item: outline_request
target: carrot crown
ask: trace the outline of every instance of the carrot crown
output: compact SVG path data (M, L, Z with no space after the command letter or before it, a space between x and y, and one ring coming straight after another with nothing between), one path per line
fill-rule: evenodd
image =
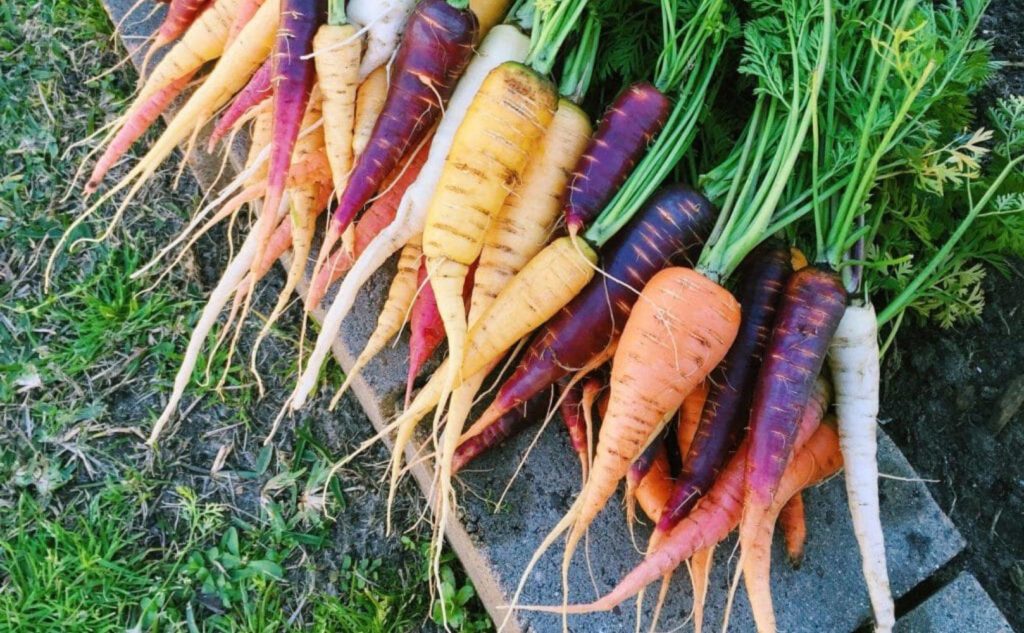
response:
M348 21L345 9L345 0L328 0L328 18L327 23L332 26L339 26L346 25Z

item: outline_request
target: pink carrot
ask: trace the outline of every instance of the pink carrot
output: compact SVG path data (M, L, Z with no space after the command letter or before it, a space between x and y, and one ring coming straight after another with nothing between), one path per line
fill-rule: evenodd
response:
M210 136L208 143L208 151L212 151L216 145L235 125L242 117L270 96L272 92L271 79L271 61L269 58L252 77L246 87L236 95L228 109L222 114Z
M166 15L157 32L156 37L151 46L151 51L159 49L181 36L195 20L201 12L211 4L211 0L169 0L168 9Z
M230 28L227 41L229 46L233 42L244 27L252 18L263 3L264 0L243 0L239 6L233 22Z
M127 114L124 123L97 162L84 188L86 196L97 190L106 174L128 150L131 146L155 121L166 109L172 100L180 94L194 75L193 71L168 84L154 93L149 99Z
M586 416L584 398L585 382L577 381L571 384L565 379L561 383L563 394L559 408L569 436L570 442L580 461L583 480L587 478L589 455L588 448Z

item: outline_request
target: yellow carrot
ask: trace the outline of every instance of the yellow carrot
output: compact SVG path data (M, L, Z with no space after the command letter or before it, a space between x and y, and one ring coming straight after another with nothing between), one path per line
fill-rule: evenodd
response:
M344 188L352 166L353 132L358 75L362 44L361 38L356 37L357 29L350 24L340 25L324 24L319 29L313 41L317 77L323 97L324 137L335 191L339 192ZM330 53L317 54L328 49Z
M354 128L352 142L352 149L353 159L361 154L365 148L372 134L373 129L386 99L388 87L388 73L386 67L381 66L368 75L359 87L356 98Z

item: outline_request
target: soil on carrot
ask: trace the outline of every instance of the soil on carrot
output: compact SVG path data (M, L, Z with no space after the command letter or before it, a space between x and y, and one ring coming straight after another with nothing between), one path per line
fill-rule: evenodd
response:
M1004 396L1024 386L1024 262L1016 262L1008 278L990 270L985 285L987 304L980 322L945 332L905 325L884 366L882 423L923 479L928 479L931 492L967 540L967 550L939 579L950 579L963 568L973 572L1016 630L1024 630L1024 462L1024 407L1006 415L1006 425L997 434L992 427ZM982 23L983 34L995 42L995 58L1009 63L980 97L979 107L990 104L997 97L1024 94L1024 11L1016 0L996 0Z

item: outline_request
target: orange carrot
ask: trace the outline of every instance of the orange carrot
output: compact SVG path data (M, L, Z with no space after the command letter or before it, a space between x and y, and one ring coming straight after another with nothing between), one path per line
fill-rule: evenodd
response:
M680 409L676 437L681 456L686 456L700 423L702 413L708 393L708 386L707 381L703 381L685 398Z
M805 488L815 484L838 472L842 465L842 455L839 449L839 441L834 418L822 425L794 458L782 478L774 500L765 521L761 523L757 536L749 544L742 557L742 570L749 599L758 631L776 631L770 584L771 544L777 517L788 500Z
M801 565L804 551L804 547L807 535L805 512L802 494L798 493L790 499L782 509L779 518L779 524L783 533L788 557L791 564L797 568Z

